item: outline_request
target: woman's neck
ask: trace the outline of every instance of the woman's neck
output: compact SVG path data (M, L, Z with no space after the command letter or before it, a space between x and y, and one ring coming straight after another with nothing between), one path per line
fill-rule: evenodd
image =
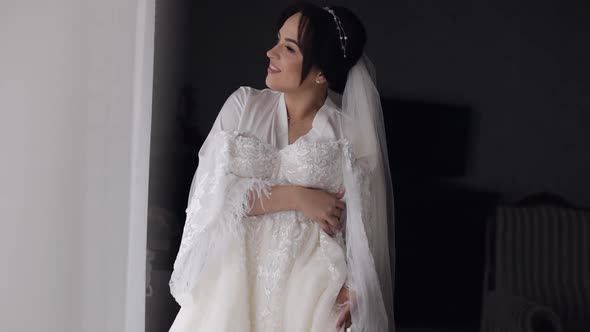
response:
M287 112L290 119L298 121L315 115L325 102L328 94L327 87L322 89L315 89L299 92L294 92L284 93Z

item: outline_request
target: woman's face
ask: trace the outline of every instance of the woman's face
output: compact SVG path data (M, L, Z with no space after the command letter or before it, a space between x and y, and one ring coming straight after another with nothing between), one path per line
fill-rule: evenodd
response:
M277 37L277 43L274 47L267 51L267 55L269 58L269 66L267 70L266 84L270 89L284 92L288 92L303 88L309 85L313 80L314 69L312 69L304 82L300 85L300 80L303 60L303 56L298 45L298 25L301 17L301 13L296 13L287 19L279 31Z

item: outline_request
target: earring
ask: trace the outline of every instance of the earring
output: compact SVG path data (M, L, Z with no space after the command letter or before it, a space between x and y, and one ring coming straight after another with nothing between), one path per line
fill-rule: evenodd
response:
M319 85L320 81L319 78L318 80L317 78L316 83L318 83Z

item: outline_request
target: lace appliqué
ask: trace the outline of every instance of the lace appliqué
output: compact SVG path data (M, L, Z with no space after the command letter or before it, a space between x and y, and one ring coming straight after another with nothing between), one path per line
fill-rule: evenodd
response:
M195 186L186 211L187 217L185 223L181 245L174 264L174 269L169 284L171 293L180 305L191 303L191 291L198 282L200 275L209 260L221 256L229 243L238 238L243 237L244 231L242 220L250 209L251 195L264 195L268 196L271 183L265 179L255 178L241 178L230 172L232 133L222 132L211 138L218 149L215 153L208 153L196 173Z
M299 253L306 237L310 235L309 229L310 225L301 221L301 217L294 211L287 211L247 218L248 238L247 236L249 276L255 294L253 307L256 311L252 313L255 320L254 331L281 331L280 323L283 319L283 308L276 304L281 303L284 295L282 286L286 281L293 264ZM259 242L265 232L270 233L272 240L268 243Z
M289 183L320 188L329 192L337 192L343 189L342 176L342 163L337 161L341 160L342 150L342 141L335 142L295 143L292 149L284 149L283 159L284 167L282 168L284 177Z
M198 282L198 275L208 260L221 256L224 250L224 242L246 235L247 267L250 280L254 281L257 288L252 305L255 330L280 331L282 318L283 285L288 277L294 262L300 253L302 244L312 236L317 237L321 252L332 280L341 283L346 275L346 262L344 240L341 232L334 238L329 237L313 221L296 211L286 211L254 217L245 216L252 195L268 195L268 190L272 184L293 184L317 188L336 193L343 189L341 154L347 147L346 141L308 143L300 141L280 149L247 134L234 132L220 132L215 151L208 155L214 162L205 167L195 183L195 188L186 211L187 219L180 250L175 263L175 274L170 280L171 289L176 288L177 299ZM264 244L259 241L261 232L266 232L273 241Z
M371 208L372 204L371 190L370 189L372 185L371 181L372 181L371 171L367 161L362 159L357 159L355 162L354 173L357 177L360 185L360 192L362 211L362 216L364 223L365 231L368 239L372 239L374 230L372 221L374 217L373 209ZM372 252L374 251L373 243L369 240L369 246Z

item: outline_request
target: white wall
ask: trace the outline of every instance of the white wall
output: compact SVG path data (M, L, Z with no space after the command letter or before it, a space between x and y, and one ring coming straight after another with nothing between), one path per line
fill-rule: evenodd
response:
M145 246L153 42L154 8L153 0L65 1L29 1L3 0L0 4L0 199L0 263L0 331L143 331Z

